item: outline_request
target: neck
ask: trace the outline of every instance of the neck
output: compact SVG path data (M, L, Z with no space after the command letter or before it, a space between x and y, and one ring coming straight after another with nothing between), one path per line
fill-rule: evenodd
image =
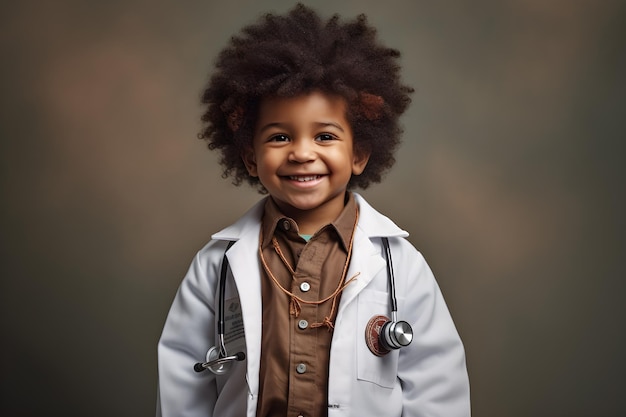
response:
M309 219L295 218L294 219L298 225L298 229L300 234L305 235L313 235L320 229L324 226L332 222L335 219L327 221L326 220L318 221L314 219Z
M297 223L298 227L299 233L307 235L313 235L322 227L335 221L342 211L345 205L345 193L342 198L329 201L327 203L312 209L304 210L299 209L292 206L285 205L278 201L274 200L277 205L283 214L291 218Z

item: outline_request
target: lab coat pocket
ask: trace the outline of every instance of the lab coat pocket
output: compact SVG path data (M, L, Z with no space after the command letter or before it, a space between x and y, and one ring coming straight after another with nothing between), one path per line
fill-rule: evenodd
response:
M358 297L357 357L357 376L358 380L368 381L385 388L393 388L396 381L397 376L398 354L397 350L392 351L383 356L376 356L369 348L366 342L366 330L369 320L373 317L381 315L389 316L389 293L373 290L363 290Z

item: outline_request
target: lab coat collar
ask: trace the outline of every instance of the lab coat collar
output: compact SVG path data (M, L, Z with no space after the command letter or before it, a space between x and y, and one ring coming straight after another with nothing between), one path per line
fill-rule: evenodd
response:
M354 193L354 196L359 207L359 212L360 218L358 223L358 227L368 238L381 237L406 237L410 234L404 230L398 227L392 220L375 210L361 195Z

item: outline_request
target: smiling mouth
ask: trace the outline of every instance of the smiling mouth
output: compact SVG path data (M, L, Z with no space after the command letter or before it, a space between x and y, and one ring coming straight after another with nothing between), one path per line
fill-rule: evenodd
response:
M321 175L309 175L307 176L288 176L289 179L300 182L304 182L313 181L318 179L321 178Z

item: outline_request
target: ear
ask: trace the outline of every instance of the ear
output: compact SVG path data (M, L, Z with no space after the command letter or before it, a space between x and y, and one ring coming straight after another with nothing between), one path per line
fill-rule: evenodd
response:
M255 153L253 148L249 146L245 148L241 154L242 159L250 176L254 177L258 177L258 172Z
M353 158L352 167L352 175L360 175L364 170L369 160L370 156L370 152L366 152L355 150Z

